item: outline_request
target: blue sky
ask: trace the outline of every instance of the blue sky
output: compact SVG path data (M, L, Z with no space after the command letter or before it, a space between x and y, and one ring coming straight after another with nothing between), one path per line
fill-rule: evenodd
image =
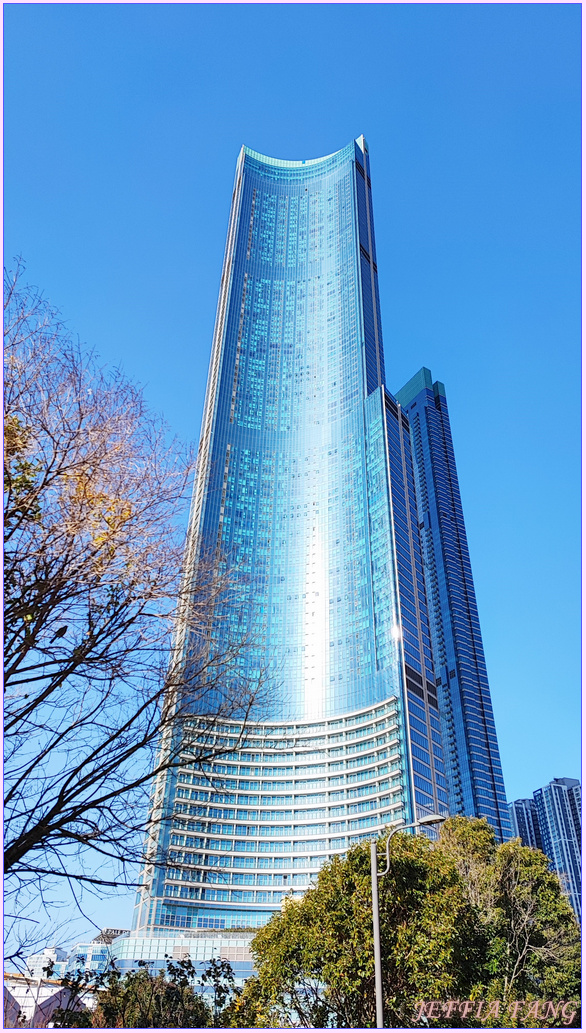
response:
M198 438L235 163L241 143L282 158L309 158L331 153L364 132L370 149L388 387L397 390L424 364L446 385L508 799L525 796L555 776L580 777L579 702L580 4L5 4L5 256L23 255L29 280L43 289L81 339L146 387L148 401L184 439Z

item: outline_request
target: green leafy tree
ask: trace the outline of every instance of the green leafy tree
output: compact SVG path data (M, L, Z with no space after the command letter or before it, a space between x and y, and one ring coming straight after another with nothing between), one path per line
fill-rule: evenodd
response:
M79 969L74 972L66 973L60 984L69 992L65 1006L58 1008L52 1013L51 1018L54 1028L92 1028L93 1013L87 1005L96 989L102 985L106 976L90 970ZM49 979L53 971L53 961L43 970Z
M319 872L317 883L301 900L291 900L255 937L252 948L258 967L260 997L264 1008L277 1013L283 1026L356 1028L375 1025L370 862L368 844L354 847L344 859L335 858ZM454 863L424 837L393 836L390 871L380 882L380 915L386 1024L393 1026L409 1026L418 1000L442 999L462 996L478 977L485 946L483 930L466 895ZM454 1018L450 1025L462 1026L462 1020Z
M222 1026L226 1028L246 1029L251 1028L277 1028L284 1025L282 1011L279 1007L272 1004L268 998L265 988L257 976L253 976L246 980L244 987L241 990L237 988L230 1003L224 1010L221 1016Z
M456 818L446 820L437 844L421 836L395 835L390 846L390 872L379 881L381 940L385 1025L397 1028L428 1026L439 1028L478 1026L544 1028L563 1024L553 1005L550 1015L532 1005L532 1001L579 1001L579 931L571 909L543 853L522 847L518 841L498 846L492 830L485 820ZM231 1005L228 1025L366 1028L375 1025L370 863L368 846L358 845L342 859L336 857L320 871L316 885L299 900L286 900L282 911L257 933L252 945L258 973ZM418 1015L420 1001L453 1002L456 1006L440 1015ZM509 1008L516 999L525 1003L512 1017ZM458 1006L464 1000L475 1004L463 1015ZM570 1025L579 1026L578 1012ZM386 841L379 840L379 853Z
M199 982L204 989L210 987L213 993L213 1025L217 1026L222 1012L235 991L235 981L232 967L226 959L212 958L201 974Z
M513 1001L580 1001L580 943L578 926L572 909L561 889L558 877L550 871L548 859L541 851L526 847L516 840L497 846L492 830L485 820L456 818L448 819L441 831L439 848L449 855L459 870L469 899L473 900L486 933L488 947L484 963L482 994L485 1000L501 1000L508 1027L546 1028L560 1024L556 1017L544 1018L527 1014L529 1007L524 1007L517 1016L511 1019L511 1007ZM495 1019L487 1024L496 1026L505 1024ZM579 1026L579 1010L574 1023Z
M113 964L104 975L98 976L94 973L77 973L63 981L77 997L90 990L97 1000L95 1011L80 1013L71 1009L55 1012L53 1018L55 1028L75 1028L81 1025L93 1028L204 1028L212 1025L212 1014L202 996L194 989L196 970L188 958L175 963L168 959L166 975L162 970L156 975L150 973L145 962L138 962L138 970L122 975Z

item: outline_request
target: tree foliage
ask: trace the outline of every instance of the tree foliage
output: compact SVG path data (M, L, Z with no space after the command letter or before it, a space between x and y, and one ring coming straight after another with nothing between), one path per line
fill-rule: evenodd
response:
M392 1027L436 1026L440 1028L479 1027L475 1014L416 1018L419 1001L501 1001L500 1017L491 1017L486 1025L510 1027L509 1017L503 1017L508 1001L579 1000L579 935L574 916L544 855L514 842L497 847L492 830L484 820L455 818L445 822L438 844L423 837L396 834L392 839L390 871L379 883L385 1025ZM335 858L323 867L314 886L299 900L290 900L255 937L252 946L258 973L232 1007L232 1024L354 1028L375 1026L370 864L368 844L355 846L343 859ZM511 1025L543 1028L559 1024L553 1019L524 1021L522 1010Z
M232 1000L222 1013L222 1026L226 1028L246 1029L253 1028L276 1028L287 1027L288 1017L284 1017L282 1007L272 1001L265 984L254 974L246 980L243 988L236 990Z
M549 860L541 851L522 846L519 839L497 846L491 828L483 821L453 818L444 824L440 838L440 848L448 854L461 872L469 899L474 899L487 942L481 975L482 991L486 1000L500 1000L504 1007L516 1000L531 1001L580 1000L580 942L578 926L571 906L562 892L558 876L549 870ZM558 1023L543 1021L543 1028ZM533 1018L529 1028L536 1026Z
M96 1006L81 1013L72 1009L61 1009L52 1015L55 1028L154 1028L204 1028L212 1025L212 1012L201 994L195 990L196 973L193 964L187 959L175 963L168 959L166 969L155 974L151 973L146 962L138 962L138 969L122 975L113 963L103 975L80 972L64 978L63 982L77 999L82 998L90 991Z
M235 980L231 964L226 959L216 958L211 958L201 975L200 982L204 989L209 988L213 996L212 1017L214 1026L218 1025L222 1013L235 992Z
M46 898L48 886L66 878L72 885L128 885L127 863L140 858L148 810L148 791L153 776L176 764L181 750L198 766L226 750L213 734L217 721L232 717L244 722L260 689L242 674L241 656L249 645L244 623L231 641L218 648L210 634L215 610L233 592L234 578L217 555L182 568L186 490L193 468L192 455L169 437L164 422L148 410L141 391L118 371L104 370L75 343L60 318L35 289L23 287L19 271L5 275L5 451L4 474L5 533L5 868L19 905L8 909L23 916L28 900ZM96 858L111 871L96 871ZM156 821L169 817L159 808ZM193 712L207 716L193 722Z

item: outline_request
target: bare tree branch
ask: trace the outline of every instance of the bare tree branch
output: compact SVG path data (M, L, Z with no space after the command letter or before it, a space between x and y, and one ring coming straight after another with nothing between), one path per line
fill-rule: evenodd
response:
M13 893L37 892L52 878L112 889L134 883L126 874L127 865L145 860L144 847L152 782L189 752L190 761L204 771L213 759L236 748L218 733L219 723L232 719L240 746L243 726L262 693L262 674L253 681L243 673L242 656L251 647L245 611L228 642L214 630L240 582L223 557L197 555L197 563L182 563L184 536L181 520L194 464L193 455L169 437L164 421L148 411L141 391L118 371L107 371L73 341L61 319L36 290L21 286L21 267L13 274L5 274L5 869ZM88 849L120 864L120 878L86 870ZM171 816L162 806L150 807L150 839L157 824Z

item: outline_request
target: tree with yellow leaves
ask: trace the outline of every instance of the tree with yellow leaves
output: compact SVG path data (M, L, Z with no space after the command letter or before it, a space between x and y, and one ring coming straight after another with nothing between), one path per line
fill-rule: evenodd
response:
M180 519L193 466L192 455L169 437L164 422L149 412L140 389L118 372L103 369L75 343L59 317L35 289L23 288L18 274L5 276L5 781L6 873L18 903L9 910L22 917L30 901L65 879L73 886L115 887L129 885L128 863L141 859L152 778L176 762L187 746L196 766L225 751L213 732L218 720L234 718L244 722L260 690L240 673L239 658L249 645L245 630L220 651L210 633L215 610L232 590L235 581L217 556L182 567L184 536ZM101 858L109 872L101 874L95 858ZM167 820L167 813L159 809L156 820Z

